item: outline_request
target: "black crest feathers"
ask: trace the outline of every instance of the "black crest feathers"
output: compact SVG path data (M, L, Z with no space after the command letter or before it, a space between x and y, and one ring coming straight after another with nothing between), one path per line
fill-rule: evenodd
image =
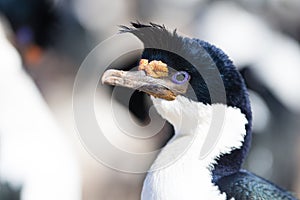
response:
M139 22L131 22L132 27L124 26L120 26L121 30L120 29L120 33L131 33L135 35L137 37L144 43L144 47L147 48L151 48L169 50L167 51L177 50L182 47L183 43L182 42L182 37L178 36L176 32L176 28L173 32L169 32L164 25L160 25L153 23L146 24L142 24Z

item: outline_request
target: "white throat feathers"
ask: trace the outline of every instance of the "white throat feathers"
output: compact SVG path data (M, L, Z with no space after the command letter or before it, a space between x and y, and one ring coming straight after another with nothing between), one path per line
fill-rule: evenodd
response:
M173 137L162 150L152 165L144 182L142 194L142 200L163 200L167 199L178 200L186 199L193 200L205 199L226 200L226 195L221 193L218 188L212 182L212 173L213 165L221 155L229 153L233 150L241 148L246 132L245 126L248 122L245 116L239 108L235 108L222 104L218 104L206 105L200 102L193 101L183 96L179 96L173 101L167 101L162 99L151 97L155 107L159 114L173 125L176 133ZM202 148L212 130L214 133L214 141L207 152L206 156L201 156ZM213 123L217 121L217 126Z

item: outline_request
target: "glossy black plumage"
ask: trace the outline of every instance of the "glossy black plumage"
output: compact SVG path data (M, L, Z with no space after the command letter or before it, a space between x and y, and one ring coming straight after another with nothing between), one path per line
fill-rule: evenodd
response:
M221 191L226 193L228 200L234 198L237 200L297 200L292 194L287 192L281 188L264 179L246 171L241 171L231 175L223 177L224 178L219 179L217 183Z

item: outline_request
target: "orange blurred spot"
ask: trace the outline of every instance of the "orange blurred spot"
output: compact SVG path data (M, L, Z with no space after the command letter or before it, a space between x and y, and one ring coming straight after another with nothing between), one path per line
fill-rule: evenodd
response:
M25 54L24 56L26 64L31 65L29 66L33 66L39 64L40 61L42 56L43 51L39 46L35 45L31 45L25 50Z

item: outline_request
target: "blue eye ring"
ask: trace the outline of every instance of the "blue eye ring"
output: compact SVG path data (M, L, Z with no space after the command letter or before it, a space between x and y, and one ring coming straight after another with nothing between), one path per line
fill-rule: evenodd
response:
M180 72L176 72L172 77L172 82L176 83L177 84L182 84L186 82L186 80L187 82L189 78L189 74L187 72L183 71L178 71ZM184 78L181 80L178 79L178 76L182 76L183 74Z

